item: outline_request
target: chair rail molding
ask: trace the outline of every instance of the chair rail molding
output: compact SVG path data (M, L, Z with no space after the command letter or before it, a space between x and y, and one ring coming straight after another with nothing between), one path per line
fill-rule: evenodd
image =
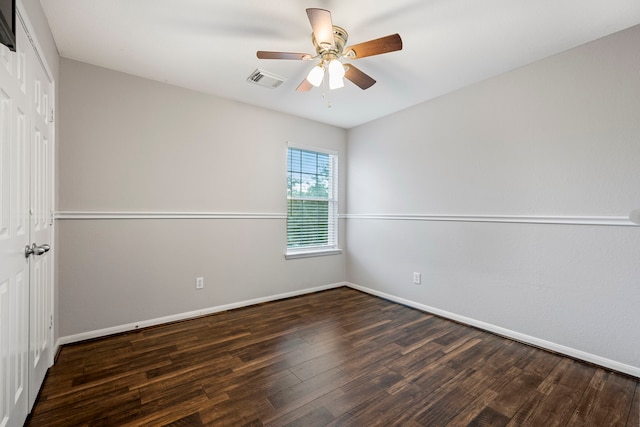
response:
M446 214L345 214L341 216L348 220L380 220L403 221L437 221L460 222L482 222L505 223L546 224L571 225L604 226L639 226L631 221L628 216L573 216L531 215L468 215Z
M125 219L287 219L286 213L235 212L171 212L149 211L144 212L122 211L57 211L54 216L56 220L102 220Z

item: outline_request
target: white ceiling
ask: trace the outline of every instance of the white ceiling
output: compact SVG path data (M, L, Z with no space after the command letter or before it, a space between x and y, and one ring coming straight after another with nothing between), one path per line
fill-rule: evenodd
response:
M115 70L343 127L350 128L640 23L640 0L632 0L336 0L41 0L61 56ZM349 34L348 45L396 33L401 35L405 47L401 51L360 59L353 64L378 81L365 92L348 81L343 89L330 91L332 107L328 108L319 87L304 94L294 90L315 63L311 61L258 60L256 50L315 53L311 41L311 29L305 10L308 6L331 10L334 25L344 27ZM286 77L286 82L274 90L248 83L245 79L257 68Z

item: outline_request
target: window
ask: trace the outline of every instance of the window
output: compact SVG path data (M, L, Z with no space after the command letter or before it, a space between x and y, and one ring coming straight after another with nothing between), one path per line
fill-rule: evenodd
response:
M340 253L337 247L337 214L338 210L337 177L337 157L336 153L314 151L289 147L288 151L287 184L287 258L295 258L299 257Z

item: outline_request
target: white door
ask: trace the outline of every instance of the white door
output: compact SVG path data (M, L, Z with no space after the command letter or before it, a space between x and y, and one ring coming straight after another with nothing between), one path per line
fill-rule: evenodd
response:
M10 52L5 46L0 46L0 269L0 385L0 426L21 426L29 410L28 402L29 292L30 262L25 256L25 248L30 242L29 206L30 202L30 169L29 108L25 71L25 49L31 48L20 25L17 26L17 53Z
M27 85L31 94L30 129L29 134L31 141L30 208L30 234L33 253L30 258L30 301L29 392L29 409L32 406L52 360L52 341L53 313L52 309L53 269L52 243L53 237L52 203L53 179L52 168L54 156L52 138L52 101L53 97L52 84L33 48L27 51L27 64L31 64L26 73Z
M51 243L53 234L51 218L53 190L52 104L53 86L23 27L20 19L16 19L17 49L13 53L0 44L0 309L0 427L22 426L33 404L48 368L52 361L52 290L53 284L52 251L44 251Z

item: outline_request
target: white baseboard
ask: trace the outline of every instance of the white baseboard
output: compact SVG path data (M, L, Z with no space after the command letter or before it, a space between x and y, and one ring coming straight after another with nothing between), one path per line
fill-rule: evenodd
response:
M541 339L470 318L452 313L399 297L375 290L351 283L347 283L346 286L376 296L410 307L484 330L521 342L562 354L616 371L640 378L640 367L636 367L605 358Z
M167 316L96 330L81 333L58 338L54 350L54 354L56 354L60 346L77 342L104 337L111 335L163 324L199 317L229 310L292 297L345 286L349 286L349 284L342 282L310 288L269 296L228 304Z

